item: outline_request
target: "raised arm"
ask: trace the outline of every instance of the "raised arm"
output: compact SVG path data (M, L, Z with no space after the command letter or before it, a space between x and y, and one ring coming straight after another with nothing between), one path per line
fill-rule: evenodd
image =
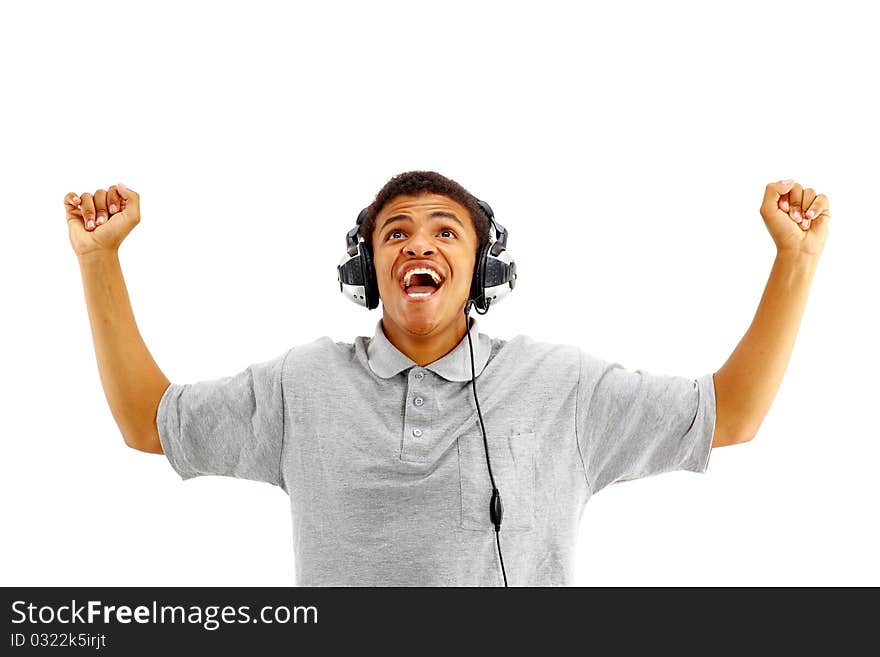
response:
M716 395L716 425L712 447L735 444L751 440L756 434L776 395L792 352L794 343L806 304L813 276L827 236L830 211L827 197L790 181L767 184L761 214L777 248L777 255L753 322L727 361L713 376Z
M156 364L139 333L132 311L118 256L118 245L140 220L139 195L121 184L81 196L71 193L64 197L71 243L78 258L101 382L112 414L128 446L145 452L162 453L156 422L158 403L170 383Z

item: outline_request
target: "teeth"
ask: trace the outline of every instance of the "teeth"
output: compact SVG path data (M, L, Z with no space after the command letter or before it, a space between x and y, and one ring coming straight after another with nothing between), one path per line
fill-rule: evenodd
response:
M404 276L404 288L409 287L411 278L415 273L429 274L437 285L439 286L441 279L438 273L432 269L424 267L417 267L407 271Z

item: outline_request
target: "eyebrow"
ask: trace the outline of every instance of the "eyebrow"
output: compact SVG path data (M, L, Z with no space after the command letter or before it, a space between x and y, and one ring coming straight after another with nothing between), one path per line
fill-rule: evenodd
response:
M437 210L430 213L430 218L445 218L453 220L457 223L464 229L464 226L455 214L447 211ZM409 219L409 216L404 214L399 214L391 217L386 220L381 227L380 231L385 229L389 225L395 222L402 221Z

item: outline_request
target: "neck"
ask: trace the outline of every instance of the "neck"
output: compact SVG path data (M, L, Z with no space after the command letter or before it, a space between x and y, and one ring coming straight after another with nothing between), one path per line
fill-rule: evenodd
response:
M383 315L382 325L387 340L401 352L421 367L438 360L453 350L465 337L472 321L468 318L466 327L462 312L458 320L452 322L445 328L427 335L419 335L408 332L398 325L386 315Z

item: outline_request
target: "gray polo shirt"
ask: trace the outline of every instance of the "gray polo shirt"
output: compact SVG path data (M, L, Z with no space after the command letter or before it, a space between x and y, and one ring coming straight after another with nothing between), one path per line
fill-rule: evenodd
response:
M491 487L471 381L471 364L467 336L443 358L421 368L388 342L379 319L373 338L359 336L351 344L323 337L224 379L168 386L158 407L157 422L162 447L173 468L184 480L201 475L222 475L266 482L283 488L290 500L297 586L503 586L489 510ZM653 374L601 360L572 345L543 343L522 334L506 341L478 333L477 318L470 317L476 384L496 484L502 496L504 511L500 540L509 586L569 586L580 518L588 499L610 484L675 470L706 471L715 424L715 392L711 373L696 379Z

